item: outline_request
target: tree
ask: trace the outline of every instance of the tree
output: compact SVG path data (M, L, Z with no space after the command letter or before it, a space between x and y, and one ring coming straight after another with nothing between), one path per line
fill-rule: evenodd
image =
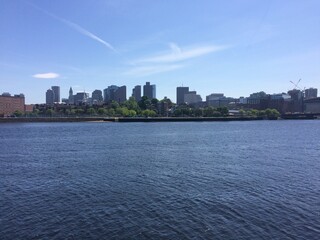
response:
M212 117L215 111L216 110L212 107L210 106L204 109L204 113L205 117Z
M108 116L114 116L116 112L115 111L113 108L111 108L107 110L106 113Z
M219 107L218 106L217 111L221 113L222 116L227 116L229 113L229 111L227 107Z
M52 109L47 109L46 112L47 115L52 116L54 114L54 110Z
M108 111L104 108L99 108L98 110L98 114L101 115L105 115L107 112Z
M142 115L146 117L152 117L156 116L156 112L152 110L147 109L142 111Z
M75 110L76 114L80 115L84 113L84 110L82 109L77 109Z
M110 103L110 107L114 109L116 109L120 107L119 103L115 101L113 101Z
M239 115L242 116L246 115L245 114L245 111L242 109L239 110Z
M254 109L253 109L250 111L252 116L258 116L259 115L259 111Z
M276 118L280 116L280 113L275 109L269 109L269 108L265 110L266 116L269 118Z
M192 111L194 116L196 117L200 117L203 116L203 109L201 108L195 108L197 109L193 109L193 111Z
M130 110L139 111L139 106L137 102L134 97L130 97L128 100L123 103L123 105L129 109Z
M23 114L24 113L19 110L17 110L12 114L15 115L17 117L21 117Z
M87 113L91 115L97 114L96 113L95 109L91 107L92 108L87 109Z
M38 109L34 109L33 112L34 116L37 116L40 112L40 110Z

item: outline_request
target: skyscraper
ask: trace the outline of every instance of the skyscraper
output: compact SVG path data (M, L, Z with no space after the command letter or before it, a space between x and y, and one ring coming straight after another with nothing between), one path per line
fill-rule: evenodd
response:
M305 99L316 98L317 96L317 92L319 91L315 88L308 88L310 89L306 89L305 92Z
M51 89L53 90L54 94L54 102L59 103L60 101L60 87L58 86L52 86Z
M46 104L49 105L53 105L54 101L54 91L52 89L48 89L46 92Z
M92 101L94 104L98 104L103 102L103 100L102 91L100 90L94 90L92 93Z
M176 95L177 101L175 102L179 105L184 103L184 95L188 93L189 91L189 87L177 87L177 91Z
M115 85L112 85L105 89L104 90L104 102L107 103L113 101L122 102L126 101L126 86L123 86L119 87Z
M74 104L74 99L73 90L71 86L69 90L69 94L68 103L70 104Z
M114 93L117 88L118 90L118 86L114 85L110 85L112 86L108 86L108 88L104 89L103 92L104 102L107 103L113 100L114 100Z
M120 86L122 87L117 87L119 88L115 90L114 94L114 98L113 100L118 102L120 103L126 101L126 86Z
M156 98L156 85L150 85L150 82L146 82L146 83L143 87L143 96L147 96L150 99Z
M138 85L134 87L132 91L132 97L134 97L136 101L140 101L141 99L141 87L142 86Z

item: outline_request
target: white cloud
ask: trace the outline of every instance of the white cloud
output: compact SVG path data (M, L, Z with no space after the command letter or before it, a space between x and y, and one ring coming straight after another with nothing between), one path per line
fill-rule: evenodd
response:
M184 49L180 47L175 43L171 42L169 45L171 51L164 53L145 58L141 58L131 62L134 67L132 69L125 73L125 75L138 76L145 76L165 72L172 71L183 67L186 65L178 64L174 64L181 62L194 58L202 56L218 51L222 50L227 48L227 46L222 46L210 45L187 48Z
M34 78L47 79L51 79L58 78L60 75L59 74L50 72L51 73L44 73L34 74L33 76Z
M218 46L212 45L196 47L186 49L186 50L182 49L177 45L173 43L170 43L171 52L158 55L151 57L144 58L134 61L135 64L140 63L167 63L184 61L190 59L206 55L211 53L214 52L223 50L227 48L226 46Z

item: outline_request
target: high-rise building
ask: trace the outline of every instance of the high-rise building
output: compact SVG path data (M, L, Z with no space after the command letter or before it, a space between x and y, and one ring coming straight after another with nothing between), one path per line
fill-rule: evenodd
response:
M114 98L113 100L118 102L121 103L125 101L126 101L126 86L120 86L122 87L118 87L115 91L114 94Z
M200 95L195 92L197 91L189 91L188 93L184 94L184 102L188 104L195 104L203 101L202 100L202 99Z
M293 90L288 91L288 93L291 97L292 101L291 100L292 104L291 111L294 112L303 112L303 92L297 89L293 89Z
M94 104L98 104L103 102L103 100L102 91L100 90L94 90L92 93L92 103Z
M305 99L316 98L317 96L317 92L319 91L315 88L308 88L310 89L306 89L305 92Z
M107 103L113 100L114 100L114 93L117 88L118 90L118 86L114 85L110 85L112 86L108 86L108 88L104 89L103 92L104 98L104 102Z
M177 101L175 102L179 105L184 103L184 95L189 92L189 87L177 87L176 91L176 95Z
M74 104L74 99L73 90L71 86L69 90L69 94L68 103L70 104Z
M83 92L79 92L75 95L74 96L74 104L77 105L81 105L86 104L89 98L89 93Z
M49 105L53 105L55 97L54 97L55 95L53 90L52 89L48 89L46 92L46 104Z
M60 87L58 86L52 86L51 89L53 90L54 94L54 102L59 103L60 101Z
M156 85L150 85L150 82L146 82L146 83L143 87L143 96L145 96L149 98L150 99L156 98Z
M126 86L123 86L119 87L115 85L112 85L105 89L104 90L104 102L107 103L111 102L112 101L122 102L126 101Z
M136 101L140 101L141 99L141 87L142 86L138 85L134 87L132 91L132 97L134 97Z

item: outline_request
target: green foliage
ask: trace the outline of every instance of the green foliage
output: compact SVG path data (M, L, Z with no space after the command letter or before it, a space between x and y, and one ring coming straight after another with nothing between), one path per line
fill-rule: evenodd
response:
M53 116L54 112L54 110L52 109L47 109L46 112L47 115Z
M115 101L113 101L110 103L110 107L114 109L116 109L120 107L119 103Z
M151 105L152 107L151 101L147 96L143 96L142 98L138 103L139 106L141 110L151 109Z
M77 115L80 115L84 113L84 110L82 109L76 109L75 111Z
M23 114L24 113L18 110L17 110L12 114L15 115L17 117L21 117Z
M107 114L107 110L104 108L99 108L98 110L98 114L101 115L106 115Z
M221 115L224 116L228 116L229 112L228 108L226 107L218 107L217 110L218 113L219 111L221 117Z
M40 110L38 109L34 109L33 111L33 115L36 116L40 113Z
M265 113L268 118L276 118L280 116L280 113L275 109L269 109L269 108L265 110Z
M213 107L210 106L204 109L204 116L207 117L213 117L215 110Z
M244 116L246 112L242 109L239 110L239 115L242 116Z
M140 108L137 102L134 98L135 97L130 97L128 100L123 103L123 107L124 105L127 109L136 111L136 112L140 110Z
M142 111L142 115L146 117L155 117L156 116L156 112L152 110L147 109Z
M192 111L194 116L196 117L200 117L203 116L203 109L201 108L195 108L197 109L193 109L193 111Z
M92 108L87 109L87 111L86 112L91 115L97 114L96 113L95 109L91 107Z

